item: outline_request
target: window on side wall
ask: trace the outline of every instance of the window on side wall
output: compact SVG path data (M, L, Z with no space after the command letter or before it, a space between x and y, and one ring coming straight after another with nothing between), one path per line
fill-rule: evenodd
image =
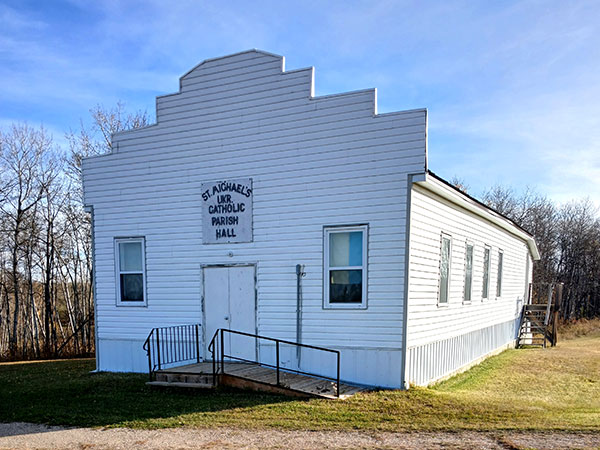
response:
M490 255L491 249L487 245L484 249L483 268L483 280L482 295L482 299L487 299L489 296L489 285L490 263Z
M117 295L117 304L124 306L146 306L145 275L145 243L144 238L117 238L115 242L116 277Z
M496 297L501 297L502 291L502 283L503 261L503 252L501 249L498 253L498 265L497 278L496 293Z
M367 308L367 247L368 225L360 226L336 227L324 228L324 307L329 308Z
M471 302L472 286L473 260L473 253L474 249L473 245L467 242L466 244L465 259L465 269L464 292L464 302Z
M440 268L439 291L438 304L443 305L448 304L450 281L451 250L451 236L443 234L441 236L441 245Z

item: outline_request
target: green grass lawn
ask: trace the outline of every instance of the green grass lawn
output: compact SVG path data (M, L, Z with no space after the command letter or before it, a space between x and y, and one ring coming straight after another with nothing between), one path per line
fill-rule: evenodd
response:
M561 342L556 348L509 350L468 371L431 388L416 388L409 391L384 391L360 394L346 400L298 399L233 390L204 391L154 390L145 386L146 375L91 373L95 361L85 360L0 364L0 422L21 421L59 425L158 428L179 426L308 429L418 431L453 430L572 430L600 431L600 333Z

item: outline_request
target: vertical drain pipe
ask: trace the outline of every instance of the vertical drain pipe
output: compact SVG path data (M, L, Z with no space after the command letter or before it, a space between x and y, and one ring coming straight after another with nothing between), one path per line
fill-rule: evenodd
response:
M301 344L302 340L302 298L301 279L305 274L303 271L303 266L299 264L296 265L297 287L297 292L296 321L296 342ZM301 359L301 347L296 345L297 361L298 369L300 369Z

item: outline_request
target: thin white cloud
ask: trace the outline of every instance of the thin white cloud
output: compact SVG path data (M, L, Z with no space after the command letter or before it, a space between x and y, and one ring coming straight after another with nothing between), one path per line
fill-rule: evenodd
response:
M100 102L109 106L121 98L133 109L153 109L155 94L176 92L178 77L203 59L256 47L286 55L288 69L316 65L316 86L318 95L377 86L380 112L428 106L430 113L430 160L433 169L446 176L460 175L479 191L499 180L512 184L535 184L557 199L587 194L600 198L598 165L599 145L600 66L599 3L586 1L550 2L533 0L515 2L459 1L420 2L416 1L326 2L227 2L112 0L97 2L70 0L69 5L85 22L68 29L36 9L33 14L18 6L0 6L0 87L0 115L5 118L28 117L24 109L49 113L49 125L58 130L74 125L72 117L85 117L89 108Z
M25 31L38 30L46 28L47 24L40 20L29 17L21 13L17 10L5 4L0 4L0 22L4 30L13 32L16 31Z

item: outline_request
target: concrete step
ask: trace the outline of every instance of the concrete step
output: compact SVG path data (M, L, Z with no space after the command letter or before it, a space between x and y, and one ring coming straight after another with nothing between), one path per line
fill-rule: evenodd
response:
M212 375L200 374L178 373L173 372L169 373L165 373L157 372L155 375L155 380L159 382L178 383L208 384L212 384L213 380Z

